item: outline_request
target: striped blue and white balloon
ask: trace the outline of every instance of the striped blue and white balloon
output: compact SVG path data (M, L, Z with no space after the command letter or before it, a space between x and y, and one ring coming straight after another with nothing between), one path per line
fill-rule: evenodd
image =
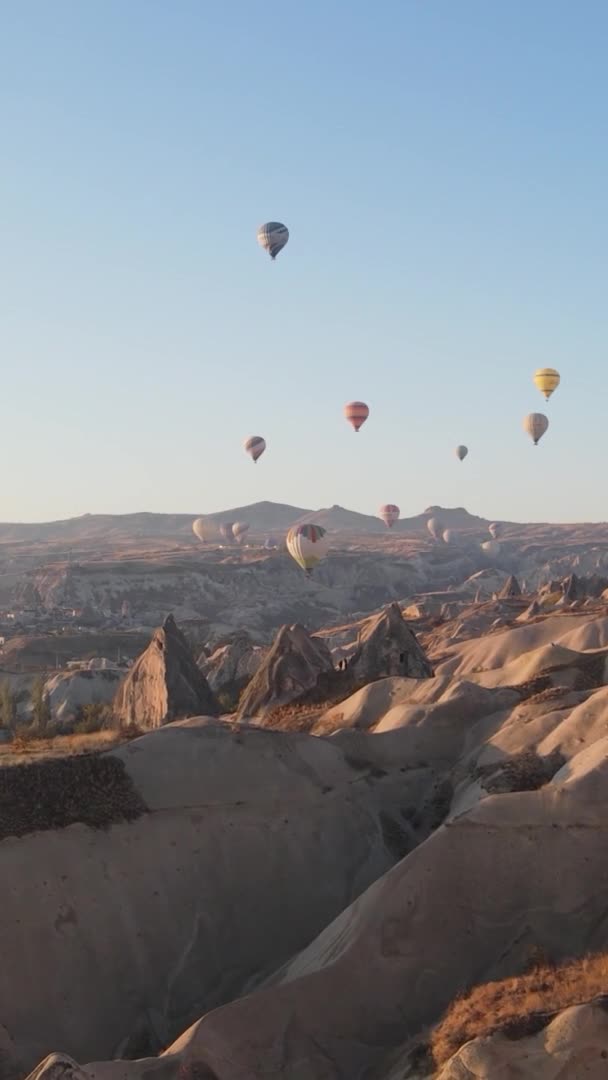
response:
M270 255L271 259L275 259L278 254L286 244L289 238L289 230L285 225L279 222L267 222L258 228L257 235L258 242Z

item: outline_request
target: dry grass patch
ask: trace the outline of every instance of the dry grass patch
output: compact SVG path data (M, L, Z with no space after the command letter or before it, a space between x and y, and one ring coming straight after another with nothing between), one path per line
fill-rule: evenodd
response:
M430 1045L434 1062L437 1067L443 1064L467 1042L478 1037L485 1037L502 1030L516 1039L546 1026L553 1014L571 1006L585 1003L608 993L608 954L597 954L560 966L542 965L526 974L476 987L467 994L455 1000L431 1035Z
M28 761L62 757L69 757L99 751L108 750L125 740L125 732L108 730L89 734L58 735L47 738L38 738L26 728L22 732L18 733L10 743L0 744L0 765L21 764Z

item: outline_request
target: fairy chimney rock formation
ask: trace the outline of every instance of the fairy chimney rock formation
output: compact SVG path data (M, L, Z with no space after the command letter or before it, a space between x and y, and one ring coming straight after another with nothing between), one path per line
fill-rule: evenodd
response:
M382 612L365 621L359 633L355 652L349 664L348 671L352 679L358 682L370 681L385 677L399 675L414 678L429 678L433 676L433 669L415 635L404 619L397 603L391 603Z
M517 579L514 575L511 574L498 594L498 599L509 599L521 597L522 591L519 583Z
M228 690L242 690L256 672L263 660L267 650L254 643L246 631L239 631L230 641L220 645L208 656L199 656L198 665L207 679L211 689L216 694Z
M276 707L298 701L317 688L320 680L330 678L334 670L331 655L326 645L319 638L313 638L303 626L295 624L290 626L285 625L279 630L271 647L261 665L241 697L237 717L242 718L249 716L263 715Z
M184 636L177 626L173 617L169 614L161 627L155 631L149 645L137 660L118 690L114 702L114 713L121 725L135 724L143 729L157 728L174 720L190 716L219 714L218 704L205 677L197 665Z

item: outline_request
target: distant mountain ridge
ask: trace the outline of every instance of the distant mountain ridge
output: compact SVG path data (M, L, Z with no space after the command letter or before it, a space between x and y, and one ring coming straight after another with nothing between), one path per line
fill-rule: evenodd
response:
M427 523L430 517L438 517L445 527L479 540L486 536L490 520L471 514L463 507L428 506L422 513L401 519L388 531L378 517L350 510L337 504L326 508L311 509L268 501L259 502L202 515L206 520L217 525L227 522L244 521L249 523L252 535L283 535L295 523L313 522L333 533L355 536L382 535L422 537L427 535ZM192 531L192 522L201 514L139 512L128 514L87 514L70 519L39 523L0 523L0 544L65 544L70 547L82 543L135 543L140 541L183 544L186 540L196 544ZM539 540L567 532L573 540L587 543L606 539L608 523L517 523L498 518L508 538L510 530L516 530L519 539L524 532L528 541Z
M147 512L137 512L130 514L86 514L75 518L41 523L0 523L0 543L39 542L67 542L150 539L182 541L192 536L192 523L198 514L171 514ZM352 511L337 504L327 508L310 509L267 501L260 502L203 515L208 521L218 523L241 520L249 522L252 532L284 532L295 523L314 522L331 531L358 534L381 534L387 531L383 523L375 516ZM400 520L393 528L392 533L426 533L426 524L430 516L438 516L446 527L473 532L487 532L488 520L470 514L462 507L450 508L430 507L421 514Z

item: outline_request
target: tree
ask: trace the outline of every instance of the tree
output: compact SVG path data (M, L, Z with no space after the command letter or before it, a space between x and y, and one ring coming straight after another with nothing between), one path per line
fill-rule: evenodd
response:
M15 729L17 716L17 695L12 691L10 681L4 678L0 686L0 726L12 733Z
M41 733L45 733L51 720L50 698L45 688L45 682L44 677L40 676L34 682L32 686L31 695L32 712L33 726Z

